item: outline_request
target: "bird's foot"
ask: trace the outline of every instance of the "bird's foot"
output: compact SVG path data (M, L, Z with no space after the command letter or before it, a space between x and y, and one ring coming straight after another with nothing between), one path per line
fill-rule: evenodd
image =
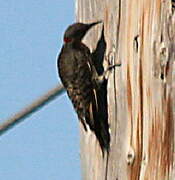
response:
M103 72L103 74L97 77L96 80L97 84L102 84L104 80L109 78L109 75L112 70L116 67L121 66L121 64L117 64L113 65L109 65L107 69Z

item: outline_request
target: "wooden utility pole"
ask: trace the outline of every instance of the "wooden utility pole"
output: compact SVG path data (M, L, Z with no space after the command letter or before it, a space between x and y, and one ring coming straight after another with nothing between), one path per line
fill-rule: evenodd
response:
M82 175L84 180L175 180L175 161L174 157L175 149L175 140L174 136L175 124L175 17L173 1L169 0L137 0L133 1L129 0L76 0L76 13L77 21L86 23L100 20L104 20L104 33L107 46L106 51L106 59L114 64L121 63L121 67L117 67L109 77L108 88L108 113L110 126L111 140L110 150L108 158L106 154L103 159L98 143L93 134L84 132L81 127L81 149ZM92 49L94 49L101 33L102 26L96 26L89 34L84 42Z

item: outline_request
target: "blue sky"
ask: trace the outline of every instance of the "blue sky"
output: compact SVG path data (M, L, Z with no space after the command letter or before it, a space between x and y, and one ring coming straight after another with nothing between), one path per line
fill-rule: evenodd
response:
M0 122L2 122L11 115L19 110L29 104L38 97L57 85L59 83L57 75L56 62L56 57L62 45L62 40L63 32L69 24L73 23L75 18L74 11L74 1L70 0L60 0L56 1L50 0L0 0L0 35L1 39L0 48L0 101ZM15 127L0 137L0 179L7 180L57 180L80 179L79 141L79 136L78 121L71 104L65 93L53 101Z

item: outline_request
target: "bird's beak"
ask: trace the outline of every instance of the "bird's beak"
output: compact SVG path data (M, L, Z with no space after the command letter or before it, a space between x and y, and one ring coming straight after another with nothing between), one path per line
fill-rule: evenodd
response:
M88 24L88 28L89 26L88 30L89 29L92 27L100 23L102 23L102 21L98 21L96 22L95 22Z

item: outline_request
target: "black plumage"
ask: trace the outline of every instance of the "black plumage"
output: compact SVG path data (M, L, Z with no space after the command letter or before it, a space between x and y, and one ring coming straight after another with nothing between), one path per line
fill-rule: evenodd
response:
M75 110L76 110L79 120L81 121L85 130L87 130L87 125L94 132L99 142L102 149L108 149L109 143L109 136L108 129L106 130L99 118L100 109L99 108L99 96L97 95L99 87L97 80L98 78L98 74L94 65L89 48L84 44L81 41L84 36L89 29L100 22L96 22L90 24L76 23L68 27L64 35L64 44L61 51L60 55L59 55L57 63L59 75L68 95L71 100ZM101 131L108 131L102 133ZM101 137L104 135L105 137Z

